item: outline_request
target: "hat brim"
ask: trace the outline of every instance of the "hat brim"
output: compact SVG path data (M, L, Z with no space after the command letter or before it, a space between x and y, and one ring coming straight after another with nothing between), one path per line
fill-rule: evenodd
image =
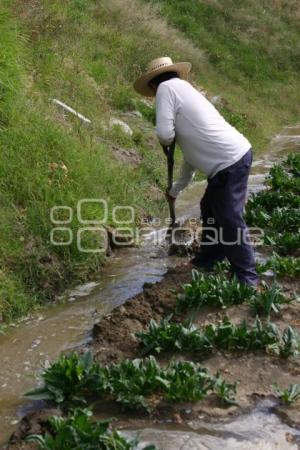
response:
M187 78L192 66L190 62L178 62L180 63L175 63L171 65L164 66L143 75L136 80L134 84L134 89L141 95L149 97L153 97L155 92L150 88L149 83L152 79L161 74L167 72L174 72L178 73L179 77L183 79L187 79Z

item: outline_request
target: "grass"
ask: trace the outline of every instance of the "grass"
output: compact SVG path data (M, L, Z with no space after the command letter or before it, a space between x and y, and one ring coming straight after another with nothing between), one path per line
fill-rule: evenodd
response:
M197 74L205 88L213 87L214 92L220 93L224 100L221 109L226 118L252 139L254 148L259 147L274 127L280 127L282 122L297 121L296 117L300 111L294 100L299 99L299 80L297 76L299 69L299 48L297 44L299 37L299 3L294 0L287 5L284 0L274 2L250 0L220 0L216 1L206 0L199 2L184 2L180 0L143 0L148 4L158 5L162 16L173 26L182 31L195 45L203 50L205 57L204 68ZM286 103L290 103L291 108L286 108Z
M105 260L103 254L80 253L74 240L71 246L52 246L49 241L52 225L49 217L51 208L56 205L69 205L76 215L69 227L76 238L80 225L76 217L77 201L83 198L107 198L110 212L114 205L133 205L136 211L136 223L145 215L158 215L166 205L163 196L166 174L165 159L153 133L154 111L152 104L145 105L132 89L132 82L150 59L165 54L177 60L191 60L194 68L193 83L201 86L211 95L222 94L221 110L229 120L248 136L259 150L282 125L294 122L299 115L299 87L295 21L296 14L290 14L297 6L293 1L289 9L272 10L266 3L264 15L260 3L248 0L243 7L237 2L202 2L197 9L192 1L182 9L182 1L152 3L140 0L121 1L69 0L65 2L45 0L2 0L0 10L0 150L0 315L7 321L26 314L36 306L51 301L69 285L95 277ZM90 119L93 123L86 127L74 117L63 113L50 101L54 98L63 101ZM132 150L142 159L138 167L120 160L114 146ZM125 119L133 129L133 136L124 135L120 129L107 127L111 116ZM101 246L101 238L93 231L84 233L83 246L87 248ZM102 212L93 207L86 213L88 218L98 218ZM144 115L141 119L122 115L136 109ZM64 232L57 234L57 240L66 239ZM265 35L272 35L272 46ZM254 22L257 29L248 33ZM177 151L177 164L181 158Z
M108 29L105 43L99 34L104 33L96 20L92 21L93 28L89 34L94 37L90 43L88 35L78 41L75 37L79 27L86 28L93 12L97 13L97 8L92 1L87 10L86 4L74 1L62 6L60 2L45 2L43 11L36 3L37 10L22 23L6 9L0 15L1 49L5 50L1 57L0 71L1 87L1 133L0 138L1 154L0 177L1 210L0 229L0 263L4 269L0 278L0 313L6 321L25 314L38 304L53 299L55 294L71 283L83 282L99 270L104 261L104 254L88 254L77 251L76 236L80 225L76 217L77 202L83 198L102 198L108 201L109 212L116 205L134 205L138 220L145 214L157 214L165 204L162 195L149 196L152 188L163 189L165 181L165 160L157 145L149 152L147 143L153 141L152 132L144 133L140 139L138 127L131 138L116 129L103 132L103 125L112 112L112 107L124 110L135 108L132 90L123 80L119 80L116 91L107 86L107 93L102 92L106 83L104 79L94 80L89 72L96 71L96 61L104 63L99 46L107 45L107 52L112 44ZM52 246L49 241L52 225L50 219L50 209L57 205L67 205L74 210L74 218L70 226L75 238L71 246ZM82 125L72 116L63 117L48 100L55 97L61 99L92 119L93 125L89 128ZM139 170L128 164L121 163L112 153L111 144L132 148L143 157ZM83 248L98 248L100 244L97 234L92 231L84 233ZM101 213L94 208L86 212L86 218L98 218ZM126 36L121 36L115 47L125 48ZM106 66L107 80L118 70L116 61L114 72ZM149 120L152 108L145 107L143 111ZM18 12L27 7L19 2L16 6ZM97 140L97 136L104 136L107 143ZM132 105L126 104L125 97L132 100ZM62 232L56 239L66 239ZM115 96L115 100L109 96L112 91ZM63 24L65 31L58 31ZM123 103L116 105L116 99Z

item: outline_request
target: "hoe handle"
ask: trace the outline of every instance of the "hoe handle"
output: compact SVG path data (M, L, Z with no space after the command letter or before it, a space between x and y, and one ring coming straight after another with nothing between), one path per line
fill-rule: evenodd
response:
M167 188L168 192L172 188L173 182L173 175L174 161L175 141L170 145L163 148L165 154L167 158L168 172L168 184ZM175 209L175 199L172 199L168 198L169 209L170 213L171 221L171 226L175 225L176 220Z

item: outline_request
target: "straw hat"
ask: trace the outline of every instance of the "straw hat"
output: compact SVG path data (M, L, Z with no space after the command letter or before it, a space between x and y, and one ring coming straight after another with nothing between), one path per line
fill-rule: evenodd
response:
M152 79L161 74L167 72L174 72L178 73L179 77L186 80L191 69L191 63L185 62L173 63L172 59L168 57L162 57L153 60L148 64L147 71L140 77L135 81L134 86L135 90L142 95L152 97L150 96L154 96L154 91L150 88L149 83Z

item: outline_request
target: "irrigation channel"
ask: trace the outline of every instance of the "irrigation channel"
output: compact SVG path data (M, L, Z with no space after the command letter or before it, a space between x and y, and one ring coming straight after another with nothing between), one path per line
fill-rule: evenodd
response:
M0 380L0 446L5 444L17 425L21 417L31 407L23 398L24 393L37 385L42 370L58 357L61 352L75 348L89 341L95 318L95 312L106 314L139 292L145 282L155 282L160 280L168 268L176 264L178 258L169 256L163 245L154 245L150 232L144 236L143 245L137 248L121 248L107 263L99 283L90 283L68 292L66 296L67 301L47 309L40 310L38 314L8 328L5 334L0 336L0 359L1 363ZM253 410L233 420L207 423L200 420L187 425L170 423L156 424L149 423L141 430L129 430L125 432L132 436L138 432L141 442L151 442L165 450L170 449L273 449L298 448L298 444L286 441L287 433L296 437L296 441L300 442L300 432L287 426L272 412L271 403L267 399ZM299 151L300 143L300 125L286 128L272 140L268 152L255 160L250 178L249 191L256 192L262 188L266 171L281 157L292 151ZM193 184L180 198L176 207L178 217L199 217L199 200L205 187L205 182Z

